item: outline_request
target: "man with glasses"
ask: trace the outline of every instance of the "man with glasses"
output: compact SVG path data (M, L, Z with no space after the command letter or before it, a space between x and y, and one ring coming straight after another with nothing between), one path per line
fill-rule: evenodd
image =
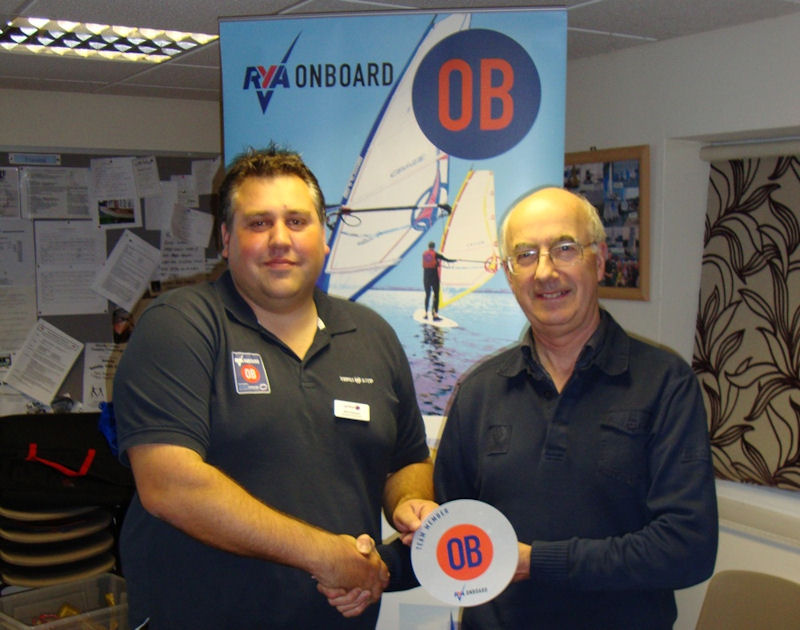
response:
M463 378L451 402L436 461L434 479L437 502L470 497L494 505L510 519L519 541L519 564L512 584L492 602L464 610L461 629L494 628L667 630L678 617L673 591L705 580L713 572L717 542L716 498L703 403L697 379L687 363L674 354L628 336L598 302L598 284L603 276L607 251L603 226L594 207L585 199L560 188L548 188L530 194L509 211L500 230L507 280L530 325L520 344L482 361Z

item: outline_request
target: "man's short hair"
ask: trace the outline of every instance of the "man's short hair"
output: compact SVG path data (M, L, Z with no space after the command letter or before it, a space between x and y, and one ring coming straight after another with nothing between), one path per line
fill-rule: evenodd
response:
M296 175L308 185L321 224L325 222L325 204L324 197L316 177L304 162L298 153L271 143L266 149L257 150L252 148L236 157L229 167L218 191L221 219L230 230L232 226L233 216L233 196L244 180L251 177L269 178L279 176Z
M584 195L572 192L580 201L580 206L585 214L590 237L593 242L600 243L604 243L606 239L606 233L601 218L597 209Z
M601 243L605 242L606 238L606 233L598 211L595 207L584 195L563 189L575 198L579 207L584 215L590 238L592 242ZM516 204L505 216L501 224L499 232L499 245L501 256L504 257L507 255L506 249L507 227L512 211L516 208Z

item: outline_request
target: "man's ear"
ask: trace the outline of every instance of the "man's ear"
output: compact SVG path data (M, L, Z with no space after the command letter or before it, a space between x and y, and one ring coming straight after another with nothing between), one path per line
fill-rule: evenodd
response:
M222 249L221 256L227 260L228 256L228 247L230 238L230 234L227 228L227 224L223 221L220 226L222 241Z
M601 242L596 245L597 248L595 257L597 269L596 270L597 277L599 282L603 280L605 272L605 263L608 257L608 248L606 242Z

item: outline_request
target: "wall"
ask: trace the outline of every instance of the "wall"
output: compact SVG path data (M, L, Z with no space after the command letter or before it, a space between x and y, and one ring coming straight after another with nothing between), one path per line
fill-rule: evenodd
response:
M702 141L800 134L797 105L800 94L800 66L796 59L796 37L800 29L800 13L796 15L635 48L568 64L566 151L644 144L651 146L651 301L606 301L605 306L631 331L676 350L687 359L691 358L698 291L708 168L698 157ZM156 151L221 152L220 115L217 103L0 90L2 142L7 147L70 147ZM800 553L798 547L740 523L734 509L723 521L718 568L747 567L771 571L800 581ZM720 483L720 497L757 508L765 506L800 520L800 496ZM703 585L680 592L678 630L693 628L704 590Z
M0 90L0 128L2 132L0 143L5 148L14 147L76 149L93 149L126 152L141 151L153 153L164 152L174 155L184 152L195 153L220 154L222 150L220 104L215 102L97 95L70 93L15 90Z
M691 358L700 276L703 227L706 206L708 165L699 159L699 149L704 141L800 135L800 117L796 108L800 94L800 66L797 62L796 43L800 25L800 14L631 49L572 62L568 65L566 151L574 151L649 143L651 150L651 298L650 302L606 301L605 306L630 330ZM800 493L785 492L721 482L718 486L722 523L717 569L746 568L771 572L800 581L800 545L761 527L771 521L797 520L796 531L800 531ZM693 629L705 589L705 584L678 593L679 617L676 630ZM781 519L762 518L779 514Z
M793 126L800 131L797 104L800 93L800 65L796 61L796 37L800 23L800 13L789 17L639 47L570 63L568 67L566 151L573 151L648 143L651 147L652 208L652 300L648 303L624 303L613 308L627 326L690 357L692 351L695 301L699 288L699 263L707 181L696 173L706 167L698 158L698 146L691 139L770 135Z

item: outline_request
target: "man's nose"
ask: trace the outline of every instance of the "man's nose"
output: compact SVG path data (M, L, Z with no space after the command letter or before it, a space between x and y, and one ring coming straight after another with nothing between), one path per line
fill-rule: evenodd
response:
M289 242L289 229L283 221L276 221L270 229L269 240L271 245L281 245Z
M540 251L534 276L548 277L557 270L550 256L549 249L546 252Z

